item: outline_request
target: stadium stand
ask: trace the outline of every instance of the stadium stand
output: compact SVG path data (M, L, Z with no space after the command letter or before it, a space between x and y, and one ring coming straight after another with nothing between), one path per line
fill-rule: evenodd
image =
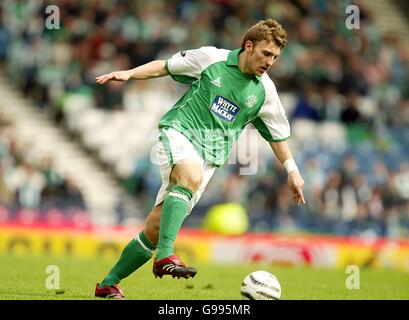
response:
M409 86L409 49L401 39L408 36L395 30L409 30L407 20L399 19L398 26L389 20L387 31L372 15L379 11L379 6L372 11L373 1L360 2L360 29L349 30L345 26L345 12L342 6L352 1L329 2L317 0L293 1L186 1L77 1L63 0L58 2L63 23L60 30L47 30L42 23L45 7L53 1L33 2L26 6L18 6L18 2L4 1L0 7L0 57L9 80L27 96L36 101L38 110L45 110L59 126L74 138L123 184L123 196L117 198L116 218L114 223L133 224L137 215L147 214L153 202L160 183L158 173L149 158L158 119L182 93L185 88L167 79L110 84L100 88L93 82L94 76L113 70L130 68L156 58L165 58L182 49L211 45L233 49L239 46L241 36L248 26L267 16L272 16L288 29L289 42L283 55L271 74L278 88L292 126L292 146L296 160L305 177L307 205L298 207L293 205L286 186L286 176L262 141L251 161L258 161L258 173L245 177L239 174L243 164L226 166L216 174L202 200L186 223L192 226L200 226L205 213L214 204L222 202L241 202L247 209L252 231L307 231L348 235L368 235L398 238L409 236ZM129 198L137 200L137 209L129 209ZM0 176L4 179L6 171L3 166Z

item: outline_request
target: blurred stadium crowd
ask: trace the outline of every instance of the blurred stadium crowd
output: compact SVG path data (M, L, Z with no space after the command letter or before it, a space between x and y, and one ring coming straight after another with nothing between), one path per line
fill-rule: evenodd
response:
M178 0L166 1L77 0L35 1L3 0L0 9L0 56L9 78L28 96L36 100L40 109L53 115L57 125L63 126L123 181L124 192L136 197L150 209L160 185L158 172L149 159L151 133L159 118L184 90L184 86L162 79L125 83L112 83L104 87L95 86L94 77L105 72L133 67L157 58L167 58L177 51L207 45L233 49L240 45L242 36L249 26L266 17L276 18L288 31L288 44L271 74L280 94L292 126L292 150L305 179L306 206L294 207L286 183L286 175L270 153L263 153L257 174L245 177L239 174L240 165L230 165L218 171L188 223L197 224L211 205L221 202L240 202L247 208L250 220L250 229L254 231L295 231L299 230L346 235L364 234L397 238L409 236L409 48L403 46L394 34L381 34L368 8L361 2L353 2L360 7L360 28L350 30L345 27L345 7L353 1L299 0L285 1L231 1L227 0L199 1ZM68 182L63 185L64 192L54 190L55 181L64 181L46 165L34 168L36 200L23 202L21 189L2 186L1 200L11 204L11 197L2 195L6 189L16 197L20 206L39 205L38 197L50 194L43 189L50 188L65 198ZM7 164L13 163L17 171L33 172L33 166L24 159L20 162L8 161L22 155L3 142L9 127L2 123L0 147L0 181L6 181ZM44 26L46 5L58 5L60 14L61 28L48 30ZM119 224L125 221L126 213L118 207ZM75 191L74 199L83 206L80 195Z
M19 143L16 138L15 133L16 128L12 123L4 119L0 113L0 204L7 204L7 208L0 205L0 222L11 220L28 223L43 220L53 223L63 224L72 223L80 216L87 218L85 202L81 193L72 177L61 175L54 169L52 159L46 155L34 155L30 145ZM41 217L41 212L45 212L47 217Z

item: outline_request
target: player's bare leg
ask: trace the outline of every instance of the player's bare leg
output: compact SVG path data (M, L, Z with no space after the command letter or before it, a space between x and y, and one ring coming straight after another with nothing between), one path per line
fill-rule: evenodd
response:
M188 210L190 200L201 184L203 179L202 165L194 161L184 160L175 164L171 173L170 179L174 185L165 198L162 208L162 214L154 210L147 220L144 232L149 240L153 243L157 242L158 250L156 258L154 262L153 272L156 277L161 277L164 275L169 275L180 278L181 277L188 278L196 275L196 269L191 267L186 267L182 261L174 253L174 242Z

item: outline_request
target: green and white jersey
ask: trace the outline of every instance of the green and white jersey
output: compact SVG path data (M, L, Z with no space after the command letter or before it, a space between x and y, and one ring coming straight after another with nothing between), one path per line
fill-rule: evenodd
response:
M257 129L264 139L270 142L278 142L288 139L290 135L290 127L274 84L266 73L261 77L243 74L239 68L238 61L239 49L232 51L210 47L202 47L198 49L183 51L176 54L166 62L166 67L174 80L191 85L187 91L161 119L159 124L159 128L171 127L179 131L188 138L205 161L214 165L220 166L227 161L230 150L247 124L252 123Z

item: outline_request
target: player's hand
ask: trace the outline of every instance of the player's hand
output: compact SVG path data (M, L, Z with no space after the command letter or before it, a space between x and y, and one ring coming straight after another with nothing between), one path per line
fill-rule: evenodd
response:
M299 171L296 170L289 173L287 182L290 188L293 193L293 198L297 205L300 205L301 203L305 204L305 201L304 196L302 191L304 185L304 181L299 172Z
M128 71L116 71L114 72L113 72L96 77L95 79L98 84L104 84L108 81L126 81L130 79L131 75Z

